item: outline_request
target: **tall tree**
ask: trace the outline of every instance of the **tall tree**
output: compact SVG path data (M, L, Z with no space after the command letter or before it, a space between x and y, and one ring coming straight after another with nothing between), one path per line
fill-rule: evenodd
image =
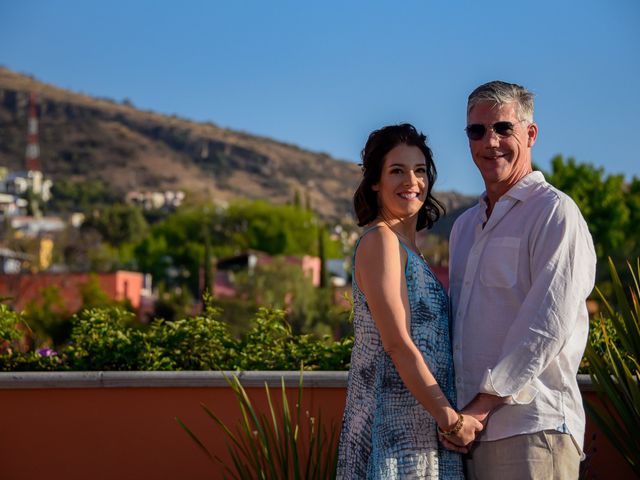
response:
M619 266L627 258L631 259L640 256L640 212L640 180L634 177L630 183L626 182L623 175L606 175L603 169L587 164L577 163L572 157L565 161L562 156L556 156L552 161L552 172L544 174L549 182L573 198L584 216L593 237L599 264L599 272L606 272L606 260L610 255Z
M320 259L320 288L323 289L327 288L329 285L329 273L327 267L327 261L325 247L325 241L326 231L324 225L321 223L318 227L318 255Z
M123 204L114 204L97 210L88 217L83 224L83 229L92 228L98 231L106 241L115 246L127 242L138 242L148 234L149 227L140 208L131 205Z
M213 295L213 286L211 258L211 245L209 229L205 223L203 230L204 243L203 280L203 288L202 295Z

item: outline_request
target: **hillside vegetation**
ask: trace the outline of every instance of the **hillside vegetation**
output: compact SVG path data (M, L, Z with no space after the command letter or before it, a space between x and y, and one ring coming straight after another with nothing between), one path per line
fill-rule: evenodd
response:
M138 110L127 101L120 103L68 91L0 67L0 165L15 170L23 169L29 92L37 92L39 96L41 164L45 174L56 180L64 179L73 181L102 180L116 196L121 197L129 190L185 190L195 200L231 200L240 197L268 200L277 203L288 203L297 195L311 204L313 209L324 218L341 218L351 213L351 198L360 177L360 169L356 164L335 159L327 155L270 139L222 128L211 123L199 123L177 117ZM452 194L441 194L445 203L455 209L468 199Z

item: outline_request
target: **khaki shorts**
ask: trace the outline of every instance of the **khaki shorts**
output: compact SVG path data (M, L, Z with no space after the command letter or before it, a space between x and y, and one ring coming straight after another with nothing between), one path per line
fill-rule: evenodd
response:
M535 433L520 435L494 441L478 441L472 448L470 452L465 458L467 480L566 480L578 480L581 454L571 435L553 430L547 430Z

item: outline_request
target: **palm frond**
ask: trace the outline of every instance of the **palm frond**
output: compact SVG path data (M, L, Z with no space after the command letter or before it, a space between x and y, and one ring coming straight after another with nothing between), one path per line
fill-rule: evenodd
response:
M269 410L265 414L257 410L237 376L225 377L237 400L241 415L240 421L233 429L205 405L201 405L206 414L222 431L227 439L227 445L232 464L224 465L226 473L235 479L293 480L312 479L322 480L335 478L336 471L338 438L337 429L333 422L329 427L329 434L320 413L316 417L303 412L303 372L301 367L295 407L290 405L283 377L281 381L279 399L272 396L269 386L265 383L265 391ZM180 420L176 419L181 426L198 447L211 458L221 459L212 455L200 439Z
M585 407L598 426L621 454L636 474L640 477L640 369L639 365L640 353L640 285L638 281L640 277L640 258L637 262L635 269L628 263L632 279L632 285L624 286L611 259L609 259L615 305L608 301L600 290L597 291L605 308L606 316L613 326L616 333L615 338L608 334L605 327L605 319L602 315L599 323L603 333L604 347L602 351L589 344L586 349L585 354L590 366L590 375L601 403L588 401Z

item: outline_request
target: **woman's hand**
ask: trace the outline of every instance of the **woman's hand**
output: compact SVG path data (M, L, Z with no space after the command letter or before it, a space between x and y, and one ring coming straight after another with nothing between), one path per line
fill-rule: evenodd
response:
M439 428L439 439L446 448L462 453L468 453L468 448L475 439L477 433L483 430L483 424L472 416L459 414L458 420L453 424L449 425L446 430Z
M468 446L476 439L476 434L482 431L484 427L482 423L472 416L464 414L462 427L460 429L457 433L451 435L445 436L450 442L458 446L462 446L463 447Z
M462 447L455 444L451 442L444 436L440 434L438 434L439 441L441 442L446 449L460 453L465 454L469 452L470 446L466 447Z

